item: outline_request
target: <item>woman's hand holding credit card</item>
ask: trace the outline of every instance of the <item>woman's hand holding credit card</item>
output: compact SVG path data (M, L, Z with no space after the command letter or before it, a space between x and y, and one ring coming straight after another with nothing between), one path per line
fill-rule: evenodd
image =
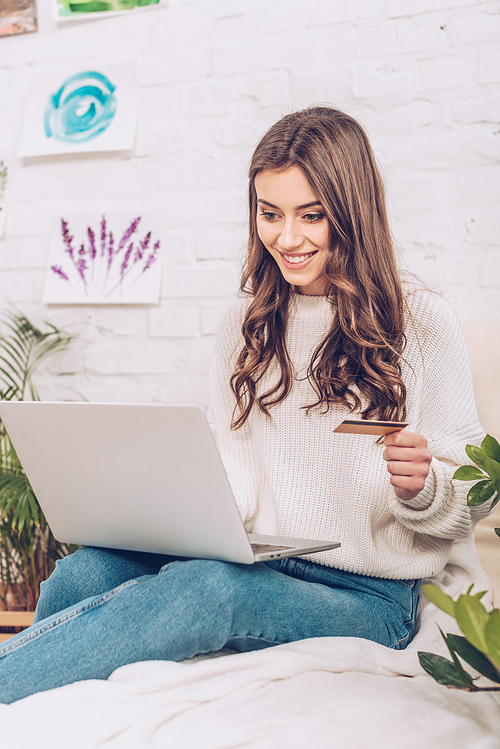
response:
M424 488L426 479L429 473L432 456L427 447L427 440L421 435L406 430L407 422L400 422L365 420L344 420L334 431L338 433L379 435L384 437L384 448L383 457L387 464L387 469L390 475L390 481L398 498L403 501L408 501L412 499Z

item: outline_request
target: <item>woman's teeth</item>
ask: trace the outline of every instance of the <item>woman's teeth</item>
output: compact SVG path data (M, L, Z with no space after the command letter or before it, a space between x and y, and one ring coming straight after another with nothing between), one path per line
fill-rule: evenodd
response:
M284 254L283 256L287 262L294 264L298 264L305 261L305 260L310 258L313 254L316 254L314 252L303 255L295 255L291 256L287 255Z

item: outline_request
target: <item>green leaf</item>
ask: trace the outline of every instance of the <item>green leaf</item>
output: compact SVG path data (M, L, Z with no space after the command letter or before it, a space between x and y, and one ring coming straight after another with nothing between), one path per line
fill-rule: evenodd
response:
M21 534L27 521L27 510L26 506L23 502L18 505L19 510L19 514L17 522L17 529L19 534Z
M490 614L489 620L486 625L485 632L486 648L486 652L489 658L491 659L498 669L500 669L500 612L498 609L494 609Z
M485 462L485 469L488 474L495 482L500 481L500 463L488 457Z
M486 652L485 628L490 616L488 612L477 596L461 595L455 603L455 617L462 632L472 645L482 652Z
M472 683L472 678L465 671L457 669L455 664L441 656L435 654L424 652L418 652L419 661L422 668L434 678L441 685L459 688L468 688Z
M479 482L472 486L467 495L467 506L477 506L482 504L491 498L495 492L495 487L492 481L488 479Z
M446 613L455 618L455 603L452 598L436 586L431 584L422 586L422 591L428 599L431 602Z
M500 683L500 672L485 655L478 650L464 637L453 634L446 635L447 645L474 669L493 682Z
M473 445L466 445L465 450L467 455L476 465L485 470L484 465L485 461L489 459L485 451L480 447Z
M40 528L39 509L37 503L34 496L32 492L28 492L28 499L32 517L33 517L33 521L36 526Z
M490 458L483 448L472 445L467 445L465 450L469 458L481 469L486 472L491 479L496 480L500 480L500 462L498 462L494 459Z
M485 474L481 470L474 466L464 465L456 470L451 479L455 479L463 481L469 481L483 479L485 478Z
M500 528L495 528L494 530L496 534L496 535L500 537Z
M485 470L488 475L494 482L500 480L500 463L490 458L486 458L485 463Z
M453 662L456 668L458 673L460 674L463 679L467 679L468 675L461 664L452 645L452 642L448 640L448 636L444 634L440 628L439 628L442 636L447 646L451 656L452 656Z
M488 434L486 436L481 444L481 447L484 451L488 457L500 463L500 444L495 438Z

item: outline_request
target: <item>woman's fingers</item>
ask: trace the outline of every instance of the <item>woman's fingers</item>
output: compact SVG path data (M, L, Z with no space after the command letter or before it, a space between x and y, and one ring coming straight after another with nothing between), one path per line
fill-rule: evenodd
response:
M384 439L385 448L383 454L394 490L399 499L408 500L416 496L424 487L426 479L429 473L432 456L427 447L427 440L421 435L405 430L386 435Z

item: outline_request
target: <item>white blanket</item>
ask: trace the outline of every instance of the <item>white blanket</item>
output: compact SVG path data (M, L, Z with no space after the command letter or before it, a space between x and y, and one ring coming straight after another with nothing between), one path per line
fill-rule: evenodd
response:
M306 640L269 649L184 662L146 662L126 666L115 671L107 681L80 682L48 692L37 694L8 706L0 705L0 745L2 749L49 748L66 745L75 749L105 746L122 749L163 748L195 749L287 749L335 747L365 749L395 747L426 749L500 749L500 697L498 692L468 693L439 686L420 669L417 652L422 650L447 654L436 625L447 631L457 631L452 620L429 603L422 602L418 633L405 651L394 651L368 641L354 638L326 638ZM489 581L480 569L470 540L456 544L453 558L437 582L452 596L464 591L473 580L478 589L489 589Z

